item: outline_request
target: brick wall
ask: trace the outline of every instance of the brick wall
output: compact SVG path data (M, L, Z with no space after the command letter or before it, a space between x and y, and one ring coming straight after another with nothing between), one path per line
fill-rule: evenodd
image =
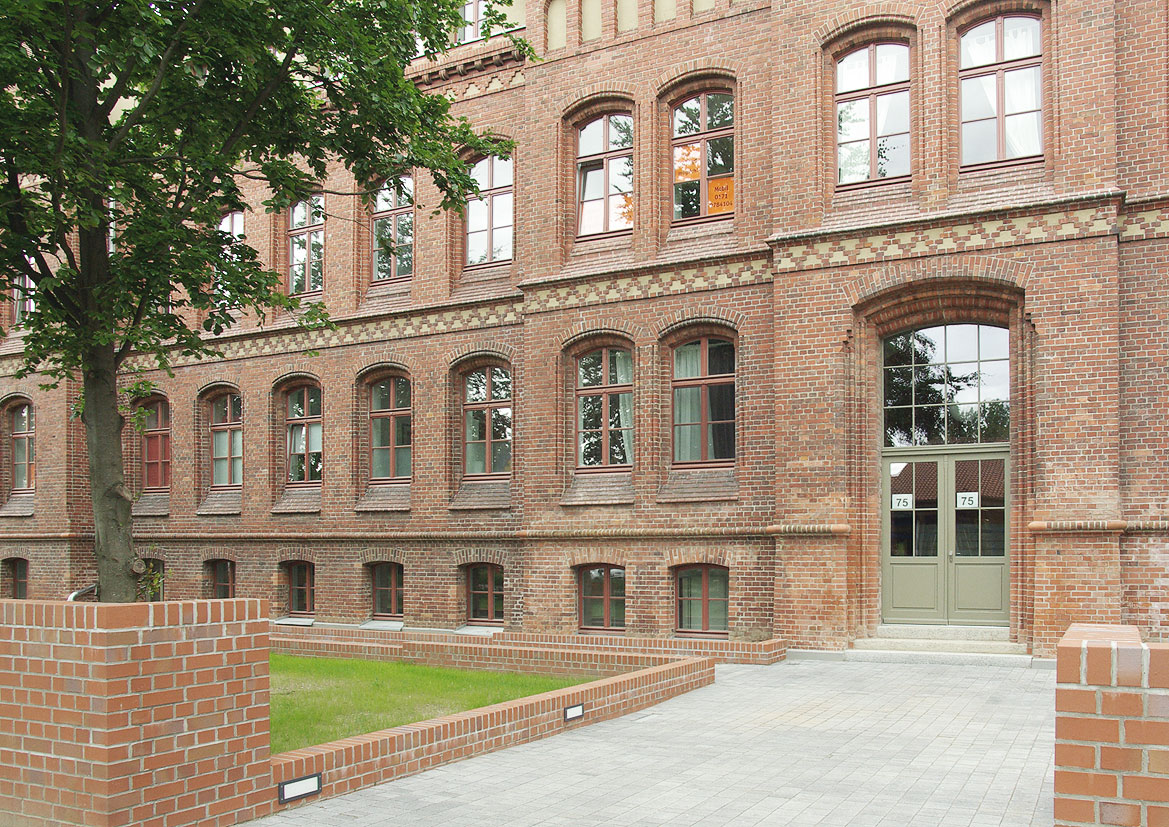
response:
M1131 625L1073 624L1058 644L1057 662L1055 776L1055 815L1057 827L1091 824L1169 826L1169 643L1142 644L1139 631Z
M272 797L268 737L268 607L260 600L243 600L141 604L71 604L36 601L0 601L0 822L36 825L145 825L230 824L259 812L255 809Z

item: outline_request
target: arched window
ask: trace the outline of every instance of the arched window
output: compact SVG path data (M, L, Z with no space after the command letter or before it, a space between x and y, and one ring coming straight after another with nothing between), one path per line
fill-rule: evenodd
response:
M290 295L316 292L323 290L324 236L324 226L325 216L323 195L317 194L293 205L290 212L288 233L289 245L289 277L288 288Z
M583 566L579 570L580 614L580 628L587 629L621 630L625 628L625 569L619 566L607 565Z
M215 599L229 599L235 597L235 562L224 559L208 560L205 565L211 596Z
M633 118L627 114L607 114L590 121L579 128L577 135L578 235L582 236L629 230L633 222Z
M577 443L577 465L582 468L606 466L628 466L632 464L634 447L632 378L632 357L629 350L616 347L604 347L587 353L577 358L576 421Z
M211 439L212 487L239 487L242 482L242 397L234 393L225 393L212 400L210 429Z
M678 220L733 213L734 208L734 97L728 92L707 92L685 100L673 109L673 219Z
M376 283L407 279L412 275L414 258L414 226L413 181L411 176L403 176L395 181L386 183L377 193L372 217L373 231L372 281Z
M1010 391L1009 335L1006 329L988 325L958 324L924 328L887 337L883 342L884 446L889 447L928 445L1005 442L1009 439Z
M868 45L847 54L836 62L836 106L838 184L846 184L906 176L910 175L910 123L909 46L896 43L877 43Z
M315 612L315 568L312 563L304 561L292 561L284 564L288 586L288 609L290 615L307 615Z
M410 380L404 377L392 377L370 385L370 480L410 479L412 471L412 436L411 385Z
M152 602L164 600L164 586L165 564L163 560L155 558L143 558L142 562L145 564L145 569L139 577L137 586L138 600L142 602Z
M15 492L32 491L35 487L36 468L35 457L35 418L33 405L25 403L14 407L11 414L11 432L13 467L13 485L11 489Z
M463 377L463 429L464 471L467 475L510 474L511 468L513 417L511 372L504 366L486 366L469 371Z
M27 559L15 557L4 559L0 574L4 582L2 597L8 599L28 599L28 563Z
M964 31L960 39L961 164L966 166L1042 155L1043 150L1042 129L1042 43L1041 21L1038 17L1006 15L985 21Z
M735 344L728 339L715 336L705 336L676 347L673 352L673 461L678 464L734 460L736 454L735 439Z
M243 230L244 222L244 212L236 210L224 214L219 223L219 230L231 236L234 241L242 239L244 236Z
M290 391L287 396L286 418L288 469L288 482L293 483L319 483L322 478L322 390L316 386L302 386Z
M513 184L513 165L512 160L491 156L480 160L473 165L471 173L479 188L480 196L468 200L466 216L466 261L468 266L487 264L510 260L513 256L513 217L514 207Z
M373 616L379 618L401 618L403 614L403 566L398 563L374 563L370 567L373 601Z
M35 312L36 307L35 292L35 286L29 273L23 270L18 270L13 281L12 304L12 325L20 326L31 313ZM27 266L31 269L33 264L28 261Z
M144 406L146 411L143 436L144 482L145 490L163 490L170 487L170 433L169 404L164 400L153 400Z
M729 570L724 567L706 564L682 567L676 569L677 630L681 632L726 632L728 628Z
M500 566L492 564L476 564L467 567L467 593L468 601L467 614L468 620L477 623L502 624L504 611L504 579L503 570Z

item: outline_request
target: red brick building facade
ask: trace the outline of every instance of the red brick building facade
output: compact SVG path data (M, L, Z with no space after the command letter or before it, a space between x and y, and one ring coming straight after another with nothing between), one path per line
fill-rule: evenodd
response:
M512 163L478 161L483 196L463 215L436 212L437 190L421 173L367 208L341 169L322 184L323 197L283 216L251 210L234 226L301 292L324 301L338 328L305 334L286 319L241 322L219 340L223 359L150 374L159 391L147 431L125 436L139 554L161 569L164 597L270 597L275 613L355 625L376 617L427 629L496 624L515 631L572 633L582 628L650 638L693 633L837 649L889 622L1005 625L1037 654L1048 654L1071 621L1134 624L1153 640L1164 637L1169 561L1169 69L1166 4L1149 0L961 0L949 3L719 0L553 0L526 4L524 34L544 60L524 63L499 38L459 45L439 62L418 62L417 81L453 97L457 113L517 141ZM4 596L59 597L94 580L82 426L70 417L70 387L41 392L35 378L17 380L19 328L0 345L0 584Z

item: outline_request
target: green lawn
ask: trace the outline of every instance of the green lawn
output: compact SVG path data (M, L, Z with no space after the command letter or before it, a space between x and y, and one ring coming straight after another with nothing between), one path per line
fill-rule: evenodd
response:
M391 662L306 657L272 654L270 658L271 674L271 750L273 754L415 722L582 683L594 679L587 677L538 675L439 668Z

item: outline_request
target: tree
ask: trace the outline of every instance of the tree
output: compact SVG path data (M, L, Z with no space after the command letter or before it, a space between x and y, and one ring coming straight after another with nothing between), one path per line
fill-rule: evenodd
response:
M258 179L272 192L266 208L278 211L310 195L332 161L345 164L365 192L411 168L427 168L443 195L442 208L459 208L474 189L464 153L507 153L511 146L450 115L448 98L420 91L404 72L421 47L428 56L445 50L462 24L463 0L29 0L8 6L0 20L0 213L0 290L18 299L29 286L36 295L35 309L23 316L24 375L40 373L51 383L80 375L101 600L126 603L136 596L129 493L124 484L121 434L127 417L119 404L119 372L133 353L167 369L172 355L214 356L214 336L230 326L239 310L293 312L305 324L323 323L323 311L280 293L281 276L264 268L253 248L217 228L224 213L245 208L240 184ZM499 31L505 24L500 8L488 5L484 30ZM512 40L522 54L530 54L522 40Z

